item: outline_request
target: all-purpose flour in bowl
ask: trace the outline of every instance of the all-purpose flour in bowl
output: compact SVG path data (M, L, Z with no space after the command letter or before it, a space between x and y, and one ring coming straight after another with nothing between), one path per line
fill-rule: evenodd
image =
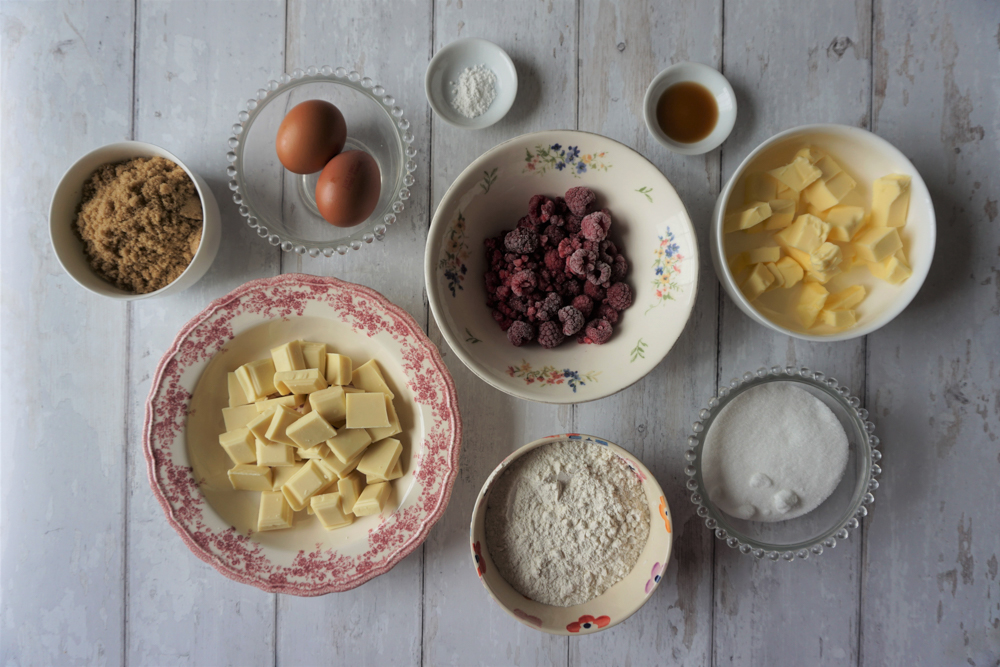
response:
M560 442L539 447L513 462L498 480L489 498L485 519L486 542L490 554L499 572L516 591L536 602L563 607L584 603L600 595L631 572L648 540L650 529L650 513L647 499L637 477L620 458L601 446L577 442Z

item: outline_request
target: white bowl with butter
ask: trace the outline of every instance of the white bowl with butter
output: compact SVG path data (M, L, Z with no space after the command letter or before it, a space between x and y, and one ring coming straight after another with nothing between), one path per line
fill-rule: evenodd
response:
M800 339L827 342L846 340L866 335L884 326L902 312L917 294L929 271L936 241L936 220L929 191L913 164L893 145L868 131L844 125L824 124L797 127L778 134L761 144L744 159L721 193L716 203L710 235L712 261L723 288L742 311L759 323L774 330ZM875 278L862 261L823 285L833 294L854 285L862 285L867 293L858 308L856 324L845 329L822 323L807 328L797 319L791 298L798 298L799 291L789 290L754 301L748 299L732 269L731 260L736 254L760 246L758 235L741 231L726 233L726 217L742 205L748 175L776 169L790 163L801 148L809 146L832 158L853 178L856 186L841 203L871 208L873 182L890 174L904 174L910 177L908 214L899 234L912 274L899 285Z

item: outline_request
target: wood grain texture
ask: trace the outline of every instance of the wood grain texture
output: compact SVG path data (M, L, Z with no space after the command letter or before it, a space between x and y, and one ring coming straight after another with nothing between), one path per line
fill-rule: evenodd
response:
M573 431L572 408L527 403L500 393L476 377L449 349L432 322L431 336L441 349L457 386L465 433L460 468L449 507L425 543L424 604L424 663L430 665L492 665L496 664L559 665L567 664L567 639L538 633L510 617L488 596L471 566L468 537L472 506L484 480L505 455L524 444L549 434ZM512 2L508 3L464 3L438 2L435 7L434 50L460 37L482 36L497 43L509 53L517 68L519 83L514 109L496 125L478 132L464 131L433 118L432 202L437 205L450 183L477 157L505 139L532 131L575 127L577 10L573 3Z
M876 2L874 129L909 156L930 188L938 223L937 250L928 280L912 305L887 327L869 336L869 406L883 443L883 480L866 526L866 565L861 612L863 626L862 661L871 665L903 666L918 660L927 665L1000 665L1000 511L1000 381L1000 231L997 220L1000 107L1000 7L987 2L913 4L891 0Z
M737 93L740 118L730 139L723 145L723 178L728 180L747 153L768 137L793 126L824 121L866 126L870 111L871 66L870 61L871 11L867 0L854 3L804 2L795 11L808 20L789 21L783 2L727 3L725 9L724 72ZM857 662L861 536L857 533L834 550L805 562L785 563L757 562L719 543L715 560L715 662L760 665L779 664L793 656L797 663L815 665L852 664ZM751 321L726 297L721 310L719 374L721 383L762 366L794 364L820 370L850 386L856 394L863 391L865 379L864 340L837 343L807 343L773 332Z
M138 302L132 307L129 387L128 620L127 661L136 664L267 665L273 662L275 596L227 579L194 556L167 523L162 510L150 492L145 460L140 449L145 401L155 367L181 325L215 299L250 279L271 276L278 272L278 250L267 245L246 227L232 202L226 176L225 141L240 104L280 69L283 45L284 3L271 0L241 3L238 13L221 3L139 2L138 13L135 126L137 139L160 145L173 152L208 182L220 206L223 224L222 243L213 267L199 283L177 296Z
M675 551L660 588L631 620L596 636L571 640L570 663L575 665L634 664L710 665L712 628L713 536L696 516L685 487L683 452L692 417L715 390L718 285L712 278L708 249L707 223L719 185L719 150L703 156L687 157L671 153L652 138L642 120L642 102L648 82L662 69L678 61L693 60L719 67L721 56L721 4L610 2L605 0L584 2L581 7L579 129L597 132L628 144L653 161L671 181L689 210L700 244L702 278L693 315L684 332L664 362L637 384L610 398L576 408L576 430L609 438L632 452L649 467L664 489L676 529ZM647 262L633 256L630 279L633 285L646 278ZM630 311L625 317L641 317L643 313Z
M118 664L122 661L125 473L127 306L84 292L60 267L48 242L48 201L64 171L81 155L104 144L129 138L131 127L133 17L130 4L111 17L99 7L69 3L48 4L42 12L36 3L5 2L0 8L3 83L0 206L6 241L0 250L3 265L2 370L0 481L2 510L2 622L0 660L5 664Z

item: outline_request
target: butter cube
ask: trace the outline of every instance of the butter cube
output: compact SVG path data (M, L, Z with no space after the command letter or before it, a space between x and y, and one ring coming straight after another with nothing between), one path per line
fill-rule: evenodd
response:
M385 478L374 475L370 475L366 476L366 484L372 484L381 482L392 481L402 477L403 473L401 460L398 460L390 473Z
M734 277L735 277L750 265L748 252L743 252L732 255L728 258L730 269Z
M862 285L853 285L829 296L826 301L824 306L826 310L844 310L853 309L862 302L866 295L866 288Z
M824 219L830 226L828 240L849 243L865 223L865 212L862 207L854 206L839 205L831 208L825 213Z
M291 466L272 468L272 491L280 491L282 486L305 464L297 462Z
M821 210L826 210L840 203L843 198L856 187L856 182L845 171L840 171L831 177L818 179L808 186L802 193L806 201Z
M776 263L771 262L764 265L771 273L775 280L768 286L767 291L784 287L784 275L777 267Z
M239 490L262 491L270 491L272 487L272 475L271 470L268 466L263 466L244 464L239 464L229 470L227 474L234 489Z
M911 177L903 174L891 174L876 180L873 184L871 215L872 226L904 227L906 223L910 194Z
M327 353L326 372L326 379L330 385L344 385L349 384L352 380L352 360L348 356L331 353Z
M811 164L815 164L826 155L814 147L810 146L804 146L795 153L795 157L803 157L808 160Z
M768 289L775 279L774 277L764 264L756 264L751 272L741 286L741 290L749 301L753 301Z
M244 427L236 430L220 434L219 439L220 444L232 460L234 464L247 464L254 463L256 459L254 440L253 436L247 428Z
M802 280L804 273L802 266L794 259L790 257L784 257L773 265L783 276L782 287L786 288L790 288Z
M748 204L743 209L732 212L726 215L724 221L724 232L729 233L750 228L769 218L772 212L769 203L761 201Z
M305 508L310 498L317 493L329 483L330 479L324 472L316 460L309 460L285 483L281 490L293 510L300 511Z
M252 402L247 397L234 371L227 374L227 379L229 399L229 407L232 408L248 404Z
M855 325L857 321L855 311L851 310L828 310L824 309L820 314L820 320L824 323L837 329L846 329Z
M346 395L346 406L347 410L346 425L347 429L360 428L374 428L390 426L384 396L380 391L373 393L352 393Z
M841 166L828 156L823 156L813 164L822 171L821 179L830 179L844 172L841 167Z
M319 414L328 422L332 424L340 424L346 420L346 404L344 387L339 386L332 386L309 395L309 404L314 411Z
M896 285L900 284L909 278L912 274L912 270L908 265L901 249L880 262L873 262L869 263L869 270L874 276L892 284Z
M372 515L380 513L385 506L391 491L391 486L387 481L366 486L352 509L355 516L359 517Z
M819 314L823 309L829 293L823 286L817 283L807 283L803 284L802 291L796 309L800 321L806 328L813 327Z
M764 247L755 248L748 251L748 264L754 264L772 262L777 262L781 257L781 246L762 246Z
M775 234L774 238L783 246L795 248L804 252L810 253L824 243L827 239L830 228L828 224L816 216L808 214L804 214L797 217L792 225Z
M902 242L896 228L870 225L857 236L853 242L858 259L870 262L880 262L891 256L898 250L902 249Z
M344 511L349 513L353 512L353 508L366 483L365 478L362 474L355 471L343 478L338 480L337 487L340 494L342 507Z
M265 440L272 442L276 442L296 446L296 442L287 435L287 428L302 417L299 413L284 406L279 405L275 410L273 416L265 434Z
M264 491L261 495L258 519L258 532L290 528L293 524L294 516L292 509L281 492L273 491Z
M367 392L381 392L387 395L391 398L396 398L386 383L383 375L376 360L372 359L353 371L352 376L352 384L357 388Z
M274 375L274 383L277 391L283 395L294 393L301 394L309 394L327 387L325 375L320 373L318 369L311 369L279 372Z
M367 475L373 475L385 479L397 462L402 452L402 445L396 438L387 438L369 446L365 451L357 467L358 472Z
M254 405L250 404L236 407L224 408L222 410L226 431L232 431L244 427L258 415Z
M767 230L774 230L786 228L791 225L795 217L796 209L796 202L785 199L774 199L769 202L772 214L764 223L763 227Z
M793 190L784 184L779 182L776 197L778 199L790 201L794 204L797 204L800 193Z
M294 409L306 402L307 396L303 394L291 394L286 396L282 396L278 398L258 401L254 403L259 414L274 408L278 405L284 405L289 408Z
M808 271L812 270L812 259L810 254L802 251L790 246L786 246L784 249L787 256L793 259L804 271Z
M343 510L341 494L337 492L314 496L310 500L311 509L325 529L333 530L347 526L353 523L354 515Z
M842 273L841 269L838 266L827 270L822 270L814 269L805 273L804 282L809 283L813 283L826 284L833 278Z
M373 441L379 441L398 434L402 431L398 417L391 399L386 394L385 399L386 412L390 423L388 427L374 427L367 430Z
M271 394L276 392L274 381L275 370L273 360L269 358L250 362L239 367L235 373L249 401L255 401L266 398Z
M831 271L838 268L842 260L842 256L841 249L836 245L826 241L810 253L811 264L814 271L822 273Z
M295 450L295 454L299 457L300 460L317 459L323 458L328 450L324 442L309 448L303 448L301 447Z
M318 412L313 412L300 418L286 428L286 435L299 447L307 448L316 446L335 436L337 432Z
M745 189L745 194L744 199L745 203L762 202L767 202L777 198L777 191L779 183L771 176L764 172L754 172L747 174L744 180Z
M804 157L798 156L791 163L782 167L767 172L777 180L796 192L800 192L816 180L821 177L822 173L820 169L815 166Z
M333 454L345 464L357 458L373 441L368 430L362 429L342 429L336 436L326 441L326 445Z
M307 369L318 369L325 380L327 365L327 347L325 343L304 342L300 342Z
M329 446L322 457L315 460L322 468L330 479L341 478L345 477L355 470L362 457L360 453L351 461L344 462L331 453Z
M273 408L259 414L246 425L249 430L257 439L270 443L270 439L267 436L267 432L271 424L276 409Z
M294 448L288 445L277 443L268 443L258 439L256 442L256 461L257 465L265 465L271 467L289 467L295 465Z
M302 370L307 368L304 357L300 341L292 341L278 347L271 349L271 354L274 367L276 372L286 372L296 370Z

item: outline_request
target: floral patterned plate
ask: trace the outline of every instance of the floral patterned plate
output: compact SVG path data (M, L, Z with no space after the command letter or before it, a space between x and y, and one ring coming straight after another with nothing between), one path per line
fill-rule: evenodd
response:
M588 634L612 627L624 621L641 608L654 592L661 580L671 556L673 537L672 517L661 487L648 469L629 452L605 439L581 434L565 434L546 437L523 446L505 458L488 477L476 500L470 526L470 545L473 564L482 583L491 597L508 613L524 624L551 634L564 635ZM555 442L585 442L608 448L628 466L638 478L649 505L650 529L648 540L631 572L599 596L585 603L567 607L553 606L534 601L517 592L498 572L488 550L485 527L486 508L493 485L510 463L533 449Z
M698 279L698 248L691 221L671 184L654 165L629 147L599 135L574 131L547 131L516 137L491 149L468 166L447 191L434 215L426 247L425 277L432 313L448 344L471 370L496 388L523 399L552 403L578 403L606 397L641 379L663 359L683 330L694 304ZM483 279L486 263L483 240L513 227L525 213L532 195L560 196L572 186L589 186L597 193L600 206L610 208L614 222L610 235L631 264L626 279L633 292L633 306L624 312L611 340L603 346L579 344L572 339L549 351L534 343L516 348L490 316Z
M159 363L147 401L143 443L151 486L168 519L193 553L228 577L273 592L310 596L351 589L388 570L417 547L446 508L457 472L462 429L455 387L438 351L410 315L369 288L329 278L286 273L273 279L254 280L212 303L182 329ZM224 427L220 409L228 406L227 373L247 361L268 356L270 348L294 338L323 342L359 363L376 357L396 398L395 402L403 430L405 476L395 483L387 508L380 516L364 517L345 529L328 532L313 518L299 512L293 529L255 533L259 493L232 490L226 472L233 465L217 442Z

